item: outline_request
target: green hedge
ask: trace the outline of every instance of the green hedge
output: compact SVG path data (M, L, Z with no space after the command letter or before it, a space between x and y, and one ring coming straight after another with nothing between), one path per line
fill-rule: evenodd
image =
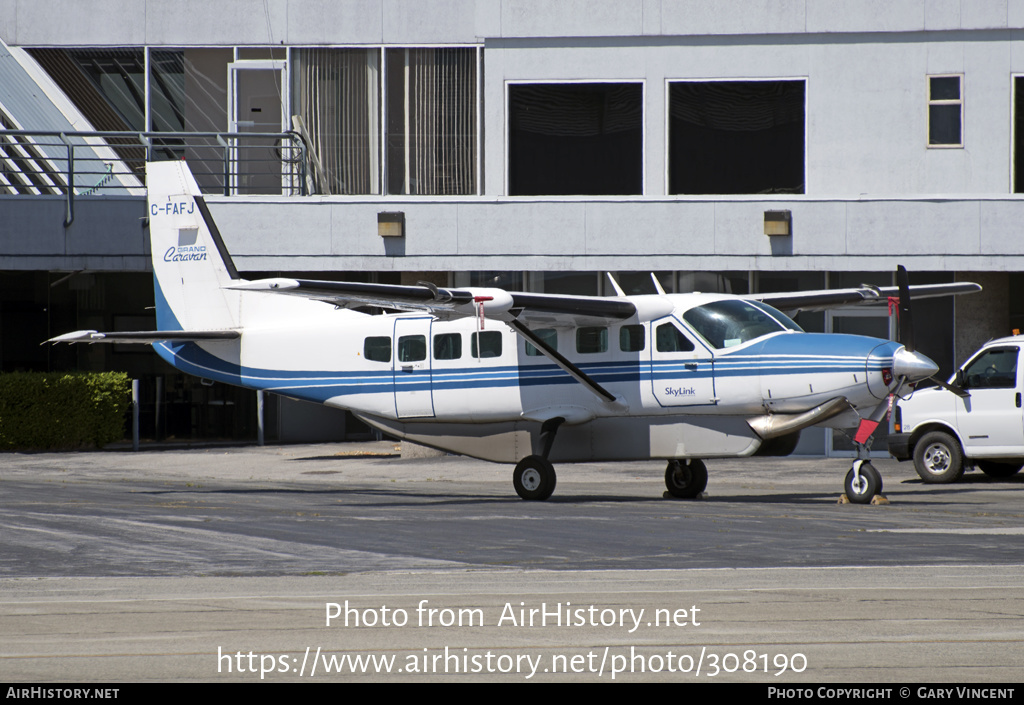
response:
M14 373L0 374L0 450L55 449L76 449L100 446L124 438L124 414L130 403L130 381L125 373L110 372L106 373Z

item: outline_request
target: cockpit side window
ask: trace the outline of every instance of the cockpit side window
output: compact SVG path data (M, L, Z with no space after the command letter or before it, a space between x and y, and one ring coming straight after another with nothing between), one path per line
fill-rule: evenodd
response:
M667 322L656 327L655 339L656 349L660 352L689 352L695 349L693 342L688 339L675 325Z

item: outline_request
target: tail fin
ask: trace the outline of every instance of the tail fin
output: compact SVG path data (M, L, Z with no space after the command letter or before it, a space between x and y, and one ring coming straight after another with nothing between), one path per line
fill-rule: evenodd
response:
M193 176L184 161L147 162L148 211L158 329L163 330L201 330L234 328L239 325L239 293L223 288L239 277Z

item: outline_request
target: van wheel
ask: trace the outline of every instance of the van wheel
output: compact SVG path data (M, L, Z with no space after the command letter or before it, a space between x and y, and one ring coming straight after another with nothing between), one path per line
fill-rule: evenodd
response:
M925 434L915 446L914 455L914 463L916 471L925 483L934 484L942 484L956 482L963 474L964 470L962 452L958 443L951 435L941 431L934 431Z

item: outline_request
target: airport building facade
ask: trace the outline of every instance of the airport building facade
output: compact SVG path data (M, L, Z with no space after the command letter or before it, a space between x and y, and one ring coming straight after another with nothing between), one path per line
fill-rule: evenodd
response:
M204 386L167 368L152 354L121 346L38 347L41 340L73 329L151 329L153 305L141 163L150 157L189 160L238 269L247 277L281 274L395 283L488 284L519 290L587 294L614 293L604 273L611 272L628 293L652 293L651 271L666 290L749 292L892 284L897 263L912 271L912 283L978 281L985 293L917 306L917 346L949 371L981 343L1024 323L1024 3L1019 0L800 0L713 2L705 0L349 0L177 1L0 0L0 369L124 369L141 380L162 416L161 437L252 437L256 404L248 392ZM342 415L279 399L271 407L271 438L305 440L351 437L365 430ZM884 307L800 315L805 329L889 336L893 325ZM802 453L842 452L849 444L823 432L805 432Z

